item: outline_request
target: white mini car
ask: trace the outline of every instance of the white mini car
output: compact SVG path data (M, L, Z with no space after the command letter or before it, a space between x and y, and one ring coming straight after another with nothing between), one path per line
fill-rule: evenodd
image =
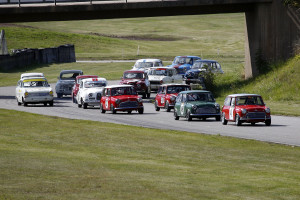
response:
M105 78L86 78L88 79L83 79L80 83L79 90L76 97L78 105L79 108L83 107L85 110L87 107L88 106L100 106L100 101L102 96L102 92L103 88L107 85L107 82Z
M47 103L51 106L53 106L53 92L45 77L31 77L29 78L24 78L19 80L16 89L16 97L18 105L24 104L22 105L27 106L28 104L32 104L43 103L45 107Z
M146 72L147 74L149 70L152 67L163 67L163 64L161 60L159 59L139 59L139 61L138 59L133 67L133 70L141 70Z
M150 86L151 90L158 90L159 86L163 84L172 83L182 83L183 79L182 80L182 75L177 74L177 72L175 68L171 67L151 67L148 73L148 78L150 82Z

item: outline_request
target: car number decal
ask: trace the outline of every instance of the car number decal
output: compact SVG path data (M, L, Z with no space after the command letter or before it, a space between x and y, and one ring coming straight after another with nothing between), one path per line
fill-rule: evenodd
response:
M184 103L182 103L180 109L181 114L183 117L184 113Z
M161 104L163 105L165 101L165 98L163 97L161 97Z
M231 106L229 110L229 119L232 120L233 120L233 115L234 107Z
M108 99L107 98L105 102L105 106L108 110Z

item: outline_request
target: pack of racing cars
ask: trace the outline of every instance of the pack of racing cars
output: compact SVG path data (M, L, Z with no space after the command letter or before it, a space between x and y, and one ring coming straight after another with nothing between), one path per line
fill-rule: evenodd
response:
M203 83L203 73L209 72L216 73L224 73L219 63L214 60L203 60L199 57L195 56L176 56L172 64L168 66L164 67L160 59L138 59L132 69L124 72L118 85L108 85L107 80L96 75L84 75L82 70L62 70L58 78L55 88L57 98L61 98L65 95L71 95L73 103L77 104L78 108L99 107L102 114L110 111L114 114L118 112L126 112L130 114L133 110L143 115L144 111L143 99L149 98L154 91L156 94L153 102L155 111L159 111L164 108L167 112L173 111L173 115L175 120L183 118L190 122L194 117L204 121L208 118L213 118L217 121L221 121L223 125L227 125L231 121L237 126L247 123L254 124L261 122L267 126L271 126L271 113L270 108L266 106L261 96L257 94L231 94L226 97L222 107L216 102L213 95L210 91L198 89L194 90L190 84L193 83ZM18 83L16 89L16 98L18 105L40 104L53 106L54 100L54 93L43 73L23 73Z

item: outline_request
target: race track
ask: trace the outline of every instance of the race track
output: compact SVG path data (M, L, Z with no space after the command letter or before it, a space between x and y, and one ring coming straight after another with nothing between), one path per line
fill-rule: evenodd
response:
M180 121L175 121L173 117L173 112L167 112L163 109L158 112L155 111L154 106L149 100L144 100L144 114L139 114L136 112L129 114L121 112L113 115L111 112L106 112L105 114L101 114L99 108L90 108L86 109L78 108L76 104L72 103L71 98L67 97L60 99L55 98L54 103L54 107L44 107L42 104L32 105L30 103L28 107L18 106L15 97L15 86L9 87L0 87L0 108L23 111L27 112L61 117L75 119L91 120L96 121L107 122L153 128L185 131L199 133L236 137L238 138L251 139L268 142L284 144L296 146L300 146L300 133L299 129L300 121L300 117L272 116L272 124L269 128L262 123L261 122L252 127L250 124L244 124L239 127L230 122L225 126L213 119L208 119L205 121L194 119L190 123L185 119L180 118ZM110 81L109 84L115 84L117 81ZM155 95L153 92L150 97L153 99ZM51 87L54 88L55 84L51 84Z

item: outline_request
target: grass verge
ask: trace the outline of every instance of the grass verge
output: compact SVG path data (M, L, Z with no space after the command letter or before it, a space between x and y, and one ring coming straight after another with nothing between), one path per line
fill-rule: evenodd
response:
M129 199L271 199L299 199L300 195L299 187L300 179L300 149L295 147L217 136L206 135L175 131L161 130L80 120L73 120L27 113L16 111L0 109L0 124L1 128L0 141L0 199Z

